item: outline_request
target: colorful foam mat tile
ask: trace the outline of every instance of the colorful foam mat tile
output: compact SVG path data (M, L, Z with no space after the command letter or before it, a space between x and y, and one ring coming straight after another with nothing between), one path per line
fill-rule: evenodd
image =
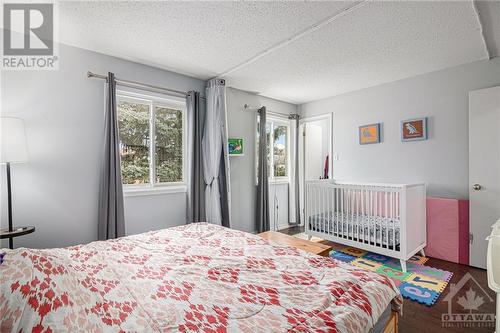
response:
M363 256L368 252L354 247L346 247L340 250L342 251L342 252L359 258Z
M401 271L402 270L400 262L398 259L391 258L385 262L384 261L384 265Z
M408 261L407 264L407 271L411 273L419 274L428 276L436 279L441 280L448 282L451 278L453 276L452 272L442 270L432 267L423 265ZM384 263L384 265L401 271L402 269L399 260L395 259L390 259Z
M402 295L404 297L425 305L430 306L434 305L438 298L440 293L433 290L430 290L407 282L403 282L399 287Z
M356 259L356 257L349 255L339 251L331 251L329 255L332 258L345 262L349 263Z
M375 271L378 273L389 277L395 280L404 281L408 280L411 277L412 273L408 272L403 272L399 270L386 266L381 266Z
M358 258L354 260L350 263L358 267L362 268L376 272L376 271L383 266L381 265L383 264L368 260L367 260L363 258Z
M425 275L412 273L412 275L405 281L413 285L417 286L440 293L444 292L443 291L446 287L448 283L445 281L436 279Z
M392 259L391 258L383 255L370 252L368 252L362 257L366 259L384 264L388 261Z
M436 268L419 264L407 263L407 271L413 273L428 276L436 279L441 280L448 282L449 282L454 273L447 271L446 271Z
M417 255L415 255L408 259L408 263L409 262L422 265L429 260L429 258Z

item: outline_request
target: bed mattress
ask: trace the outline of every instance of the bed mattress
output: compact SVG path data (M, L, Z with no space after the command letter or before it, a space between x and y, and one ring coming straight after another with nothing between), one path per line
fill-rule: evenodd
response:
M335 236L353 239L360 241L393 246L394 237L396 246L400 244L400 221L394 219L361 214L350 214L338 212L330 212L313 215L309 217L309 227L312 231L329 233Z
M0 267L1 296L0 301L0 327L2 332L201 332L369 332L389 305L398 311L403 303L399 290L389 278L330 258L321 257L290 247L272 243L255 235L208 224L200 223L156 231L112 240L65 248L40 250L23 248L12 250L3 249L4 260Z

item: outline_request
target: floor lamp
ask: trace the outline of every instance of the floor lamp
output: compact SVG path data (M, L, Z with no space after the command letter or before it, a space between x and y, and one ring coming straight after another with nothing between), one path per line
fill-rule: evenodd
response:
M26 137L23 119L8 117L0 117L1 131L1 139L0 143L1 147L0 154L0 163L6 164L7 187L8 203L8 224L9 232L13 231L12 214L11 172L11 164L14 163L28 162L28 156L26 144ZM9 248L13 249L13 238L9 238Z

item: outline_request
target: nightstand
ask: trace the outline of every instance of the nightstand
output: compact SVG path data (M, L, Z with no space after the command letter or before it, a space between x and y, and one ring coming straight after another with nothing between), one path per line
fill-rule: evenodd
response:
M32 233L36 230L34 226L26 226L24 227L15 227L11 232L7 229L1 229L0 232L0 239L3 239L8 238L9 240L9 248L13 250L13 238L16 237L21 236Z

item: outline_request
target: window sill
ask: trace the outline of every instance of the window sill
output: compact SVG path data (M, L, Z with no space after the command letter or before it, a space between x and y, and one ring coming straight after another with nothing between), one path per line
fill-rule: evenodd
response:
M273 179L269 179L268 182L269 186L274 185L290 184L290 179L286 178L281 178L283 179L277 178ZM257 180L255 183L255 186L259 185L258 184Z
M124 187L124 197L146 196L155 195L159 195L175 193L187 193L187 185L172 185L170 186L144 187L136 188L130 188Z
M287 178L275 178L273 179L269 179L269 185L278 184L289 184L290 182L291 181Z

